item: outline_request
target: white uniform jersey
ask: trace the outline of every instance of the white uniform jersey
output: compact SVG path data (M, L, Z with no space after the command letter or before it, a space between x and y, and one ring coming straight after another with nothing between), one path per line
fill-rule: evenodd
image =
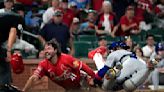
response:
M134 56L133 57L133 53L126 50L122 50L124 49L115 51L108 55L107 60L105 63L105 66L108 66L110 68L115 68L116 65L117 67L117 63L121 63L122 67L118 73L116 70L116 75L114 79L109 79L111 80L104 78L104 79L102 87L105 90L110 90L117 91L123 89L124 89L129 92L131 92L135 90L136 88L137 87L141 85L145 80L148 76L149 74L149 70L147 68L146 64L144 64L140 61Z
M128 57L122 58L124 56L124 55L128 55L133 53L126 50L120 49L122 50L117 50L108 55L107 59L105 63L105 65L106 65L111 68L113 68L118 61L119 63L121 58L123 59L121 61L122 64L127 58Z

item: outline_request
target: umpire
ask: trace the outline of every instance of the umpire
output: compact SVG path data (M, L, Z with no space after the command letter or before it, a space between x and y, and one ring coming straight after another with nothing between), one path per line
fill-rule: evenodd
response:
M17 92L15 91L10 91L9 89L13 88L10 85L12 81L11 74L10 62L11 54L11 50L14 43L17 35L20 34L20 33L17 28L19 24L22 24L23 22L23 21L22 17L21 17L14 13L1 13L0 16L0 92Z

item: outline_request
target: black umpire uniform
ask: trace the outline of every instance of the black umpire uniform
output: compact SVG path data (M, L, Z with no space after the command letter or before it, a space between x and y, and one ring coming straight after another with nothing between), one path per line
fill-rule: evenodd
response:
M12 81L11 76L11 72L10 63L6 61L7 53L7 47L4 47L7 45L5 45L8 39L10 30L11 28L15 28L17 29L19 24L23 24L23 18L18 15L14 13L1 13L0 16L0 92L11 92L13 91L8 91L4 90L5 86L6 85L10 85ZM17 30L17 35L21 34L19 33L21 32Z

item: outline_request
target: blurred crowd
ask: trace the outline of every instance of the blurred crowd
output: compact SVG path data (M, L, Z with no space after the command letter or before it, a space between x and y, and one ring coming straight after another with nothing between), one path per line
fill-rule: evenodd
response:
M112 37L110 38L113 39L119 38L119 40L123 40L131 48L128 50L134 52L141 61L145 63L151 59L152 55L156 52L155 48L155 44L159 42L163 42L164 38L164 0L0 0L0 13L15 12L21 16L24 20L24 24L17 27L23 33L17 39L15 44L13 48L15 50L19 50L24 53L25 58L28 56L35 54L34 58L41 58L44 56L42 52L43 47L46 42L54 38L58 41L61 47L61 52L70 54L74 56L75 52L74 42L80 41L79 38L81 35L94 36L98 39L95 42L97 43L97 47L100 46L106 46L110 43L108 37ZM143 41L143 45L139 44L141 39ZM154 33L152 33L151 29L156 29ZM134 40L133 36L137 36L137 39ZM156 40L156 36L160 38Z
M154 41L154 34L149 38L147 35L151 29L157 28L159 29L155 31L163 31L164 23L164 0L1 0L0 8L0 13L9 12L13 12L13 11L17 13L24 18L24 22L23 31L29 32L29 34L22 34L20 39L18 39L17 44L25 40L25 45L20 48L25 49L24 52L29 52L32 48L33 53L42 51L42 46L44 46L45 42L51 40L52 38L56 38L58 42L59 42L61 46L62 52L67 53L74 55L74 48L73 43L78 36L83 35L95 35L98 39L102 36L116 38L116 37L131 38L128 36L139 35L143 32L147 32L145 37L146 39L145 44L148 44L143 49L144 56L149 57L154 50L154 45L157 41ZM130 45L133 43L132 39L125 41ZM20 49L19 45L14 47L17 49Z

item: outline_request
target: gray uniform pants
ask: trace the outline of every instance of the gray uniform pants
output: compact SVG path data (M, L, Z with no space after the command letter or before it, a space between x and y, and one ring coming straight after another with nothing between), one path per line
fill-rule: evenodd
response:
M138 60L134 58L130 58L128 59L122 63L123 69L122 67L120 75L115 78L117 79L110 80L104 79L103 85L103 89L108 90L118 90L123 89L124 82L128 80L131 80L134 86L137 87L143 83L145 79L145 77L146 79L148 75L148 71L147 66Z
M150 83L151 81L154 86L154 89L157 90L158 90L159 83L160 85L164 85L164 79L163 81L164 75L164 74L159 72L157 69L158 68L154 69L154 71L152 71L149 77Z

